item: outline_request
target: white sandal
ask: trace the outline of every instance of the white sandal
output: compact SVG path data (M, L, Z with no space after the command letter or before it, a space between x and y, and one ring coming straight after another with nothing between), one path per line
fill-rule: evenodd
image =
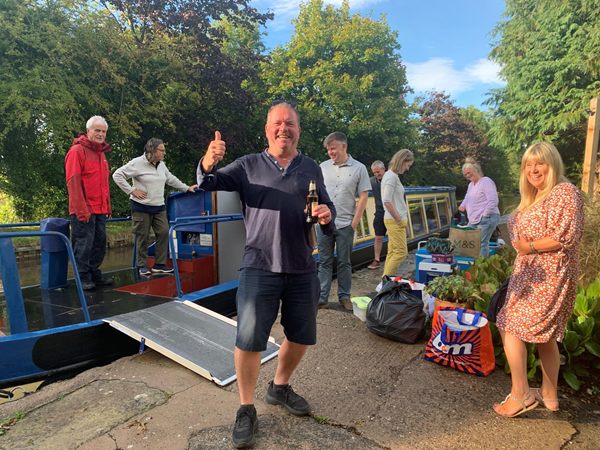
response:
M536 400L529 406L525 405L525 401L529 399L532 393L528 393L526 397L522 401L513 396L509 393L504 400L499 404L504 404L509 398L521 404L522 405L522 409L518 411L511 415L503 414L499 412L495 407L494 411L501 416L509 418L513 418L533 409L538 406L539 402Z

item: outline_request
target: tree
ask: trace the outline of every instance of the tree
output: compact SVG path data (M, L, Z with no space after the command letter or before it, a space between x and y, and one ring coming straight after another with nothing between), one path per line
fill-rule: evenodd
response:
M586 129L587 116L585 110L589 105L590 99L600 94L600 2L593 0L550 0L542 2L531 0L506 0L507 8L504 16L505 20L497 25L493 33L498 39L489 56L501 65L501 75L507 81L506 87L492 91L489 103L496 105L497 111L491 132L492 142L511 151L518 152L535 141L546 140L554 142L559 149L571 174L582 159Z
M489 127L485 114L473 107L462 109L455 106L448 94L432 91L424 98L417 99L417 118L416 125L420 130L419 148L414 166L415 170L407 175L407 181L418 185L453 185L457 187L459 197L465 194L468 183L462 175L462 166L467 157L472 157L482 166L484 173L495 181L499 190L510 190L515 186L504 152L489 145L486 135Z
M109 124L108 139L114 150L107 155L112 169L142 153L143 144L151 137L161 138L167 143L169 168L181 179L191 183L199 156L219 129L227 139L230 158L247 150L254 144L247 134L247 120L261 104L243 85L258 76L257 68L262 56L241 46L236 52L245 58L235 58L221 51L226 34L224 28L215 24L215 19L227 20L240 30L265 23L272 15L259 13L244 0L206 0L202 2L186 3L175 0L127 0L102 3L104 10L83 0L0 0L0 96L3 100L0 110L0 189L10 195L25 220L38 219L49 214L63 216L67 214L67 197L64 176L64 157L77 133L85 131L85 121L95 113L106 117ZM117 215L129 214L127 197L111 182L114 211Z
M319 162L327 158L321 142L332 131L342 131L349 137L349 154L367 165L377 159L388 160L396 151L413 143L415 135L408 121L410 109L404 98L408 92L405 70L401 63L397 33L390 30L384 15L378 21L356 14L351 17L347 0L337 9L330 5L325 6L323 0L312 0L301 5L298 18L294 21L295 31L289 43L272 51L272 64L263 64L263 76L272 99L281 98L298 102L302 129L300 148Z

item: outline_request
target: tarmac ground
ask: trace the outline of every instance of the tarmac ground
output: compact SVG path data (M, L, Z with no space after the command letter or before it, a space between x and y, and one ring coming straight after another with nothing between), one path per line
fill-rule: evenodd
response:
M276 358L262 365L255 396L260 425L254 449L391 449L395 450L500 449L569 449L600 450L600 393L590 387L576 394L562 382L560 392L560 412L552 413L541 406L514 419L502 418L493 411L493 403L502 401L511 388L510 377L499 367L487 377L476 377L426 361L423 357L427 336L412 346L389 340L371 333L358 318L338 304L335 293L337 285L334 280L330 301L331 307L318 313L318 344L310 348L291 381L293 388L310 402L312 411L309 416L295 417L279 406L268 405L264 400L267 384L273 378L277 362ZM123 450L127 449L170 450L230 449L232 428L239 402L237 382L222 388L150 349L143 354L122 358L106 366L90 369L71 379L51 384L18 400L0 405L0 421L4 420L0 435L0 450ZM360 270L353 274L353 296L371 296L381 276L381 270ZM402 276L414 277L414 251L399 270ZM283 342L283 330L277 322L271 333L278 343Z

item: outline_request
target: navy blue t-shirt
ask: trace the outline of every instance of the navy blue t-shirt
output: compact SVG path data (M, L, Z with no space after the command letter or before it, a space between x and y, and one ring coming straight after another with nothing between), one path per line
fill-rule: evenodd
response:
M221 169L214 168L211 174L202 174L201 161L198 167L198 183L200 188L207 191L221 190L239 192L247 235L247 240L240 268L254 268L273 272L298 274L316 272L317 268L312 254L313 248L310 238L311 223L306 223L305 209L310 180L316 180L319 204L326 204L332 212L331 223L321 227L324 234L330 235L334 232L335 209L326 191L321 170L315 161L301 154L289 162L285 170L265 151L259 154L246 155Z

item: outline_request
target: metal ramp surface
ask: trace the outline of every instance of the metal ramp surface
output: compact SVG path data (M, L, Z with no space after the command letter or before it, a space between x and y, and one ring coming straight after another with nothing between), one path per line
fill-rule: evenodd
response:
M234 351L237 326L235 321L188 301L172 301L167 303L105 319L111 326L191 370L221 386L225 386L235 380ZM271 336L266 349L261 355L261 364L277 356L279 347Z

